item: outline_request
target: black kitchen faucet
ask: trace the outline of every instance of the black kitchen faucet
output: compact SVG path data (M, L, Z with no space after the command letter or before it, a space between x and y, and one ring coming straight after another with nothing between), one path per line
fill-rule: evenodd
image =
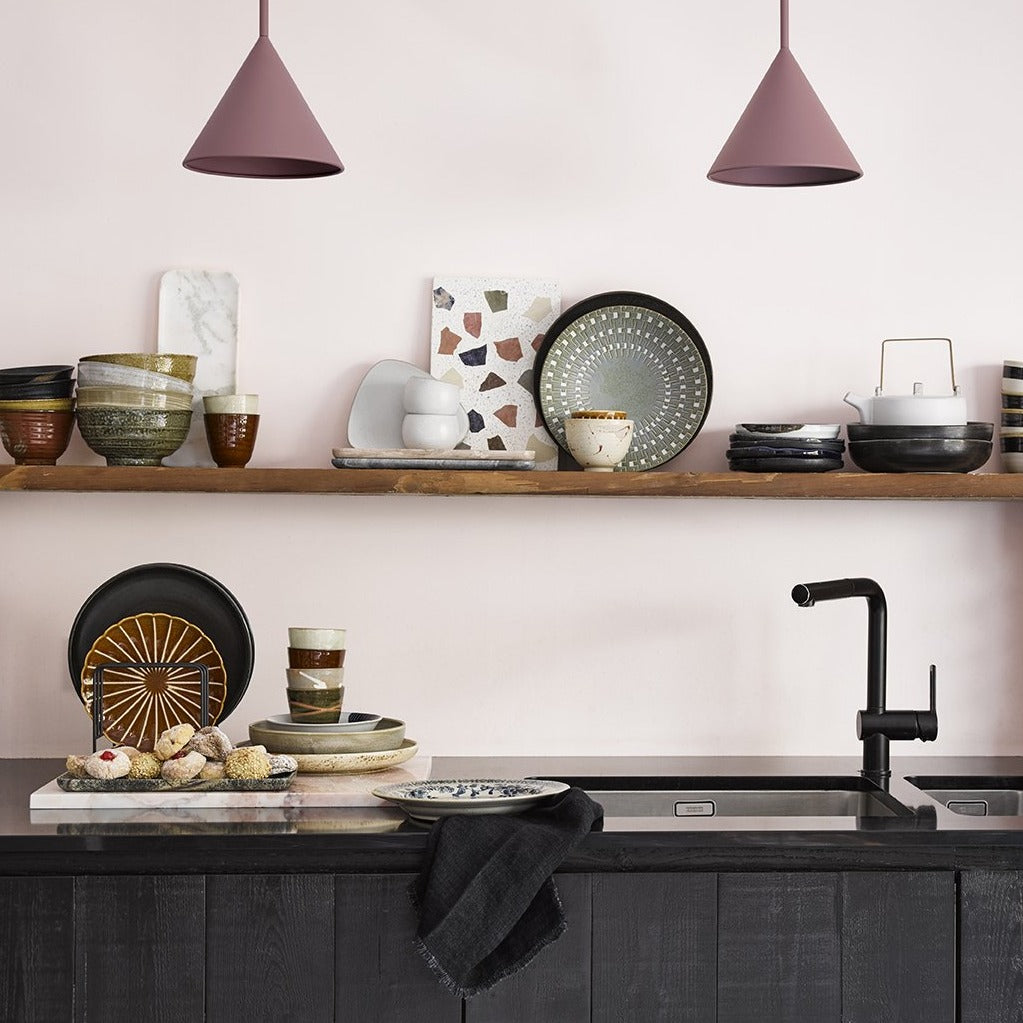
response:
M886 710L886 648L887 612L885 596L878 583L869 578L852 578L797 584L791 594L794 603L811 608L816 601L858 597L866 597L868 612L867 708L857 713L857 737L863 741L863 764L861 775L884 787L890 775L889 743L890 739L908 739L933 740L937 737L938 727L936 708L936 667L930 665L930 707L926 710Z

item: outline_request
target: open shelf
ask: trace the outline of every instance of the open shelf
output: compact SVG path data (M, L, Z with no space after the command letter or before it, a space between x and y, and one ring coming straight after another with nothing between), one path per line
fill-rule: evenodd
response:
M402 494L444 496L481 495L526 495L753 498L823 500L955 500L1010 501L1023 499L1023 474L984 474L758 473L680 473L655 471L611 474L557 471L466 471L305 468L256 468L234 469L202 468L66 466L10 466L0 467L0 491L331 494L364 495Z

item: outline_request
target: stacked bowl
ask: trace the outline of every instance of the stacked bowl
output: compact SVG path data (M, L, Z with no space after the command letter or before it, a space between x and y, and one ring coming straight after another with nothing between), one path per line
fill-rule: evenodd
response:
M1002 454L1002 465L1006 472L1023 472L1023 362L1006 360L1003 365L1001 411L1000 445Z
M79 431L88 446L106 459L108 465L162 465L162 459L177 450L187 438L192 416L192 385L198 357L184 354L113 353L83 357L79 362L77 401Z
M74 367L69 364L0 368L0 438L5 449L18 465L54 465L67 448L74 423Z
M970 422L962 425L848 424L849 454L854 463L865 471L879 473L936 472L966 473L981 468L990 457L992 446L993 423Z
M730 446L726 453L731 470L750 472L825 472L842 468L845 443L839 438L840 424L772 424L740 423L730 437Z

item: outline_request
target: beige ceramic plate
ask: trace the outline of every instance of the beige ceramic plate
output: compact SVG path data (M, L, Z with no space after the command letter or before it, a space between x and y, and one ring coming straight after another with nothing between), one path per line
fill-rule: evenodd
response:
M405 722L385 717L381 719L377 727L366 732L325 734L278 728L266 720L249 724L249 736L252 743L265 746L272 753L323 755L383 752L399 749L405 736Z
M103 671L103 734L116 743L133 746L151 752L159 735L167 728L180 723L200 724L200 690L199 673L195 668L111 668ZM96 667L121 662L186 662L206 665L209 676L209 712L211 724L219 718L226 695L226 673L223 661L213 642L194 624L182 618L160 613L143 613L123 619L106 630L93 644L85 659L81 674L81 696L86 712L91 715L93 675Z
M412 758L418 752L418 743L407 738L397 749L378 752L339 754L292 754L298 765L298 774L359 774L380 771L393 767Z

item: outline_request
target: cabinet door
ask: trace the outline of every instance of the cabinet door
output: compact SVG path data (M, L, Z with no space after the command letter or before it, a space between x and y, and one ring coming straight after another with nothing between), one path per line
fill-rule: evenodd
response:
M7 1023L34 1023L72 1019L73 999L74 888L72 878L5 877L0 880L0 1019Z
M954 873L950 872L876 872L842 874L842 1023L953 1023L955 1017L956 900Z
M839 875L830 873L756 873L719 875L718 996L718 1022L729 1023L839 1023L841 1015L841 957L838 886Z
M414 875L386 875L340 875L336 877L335 900L336 965L335 972L335 1018L338 1023L392 1023L403 1020L413 1020L417 1023L462 1023L462 1001L441 985L412 943L418 922L407 891Z
M207 1018L212 1021L244 1020L251 1023L332 1023L334 1016L334 878L328 875L215 875L206 878L206 906Z
M557 940L540 951L526 967L466 1002L465 1023L522 1023L528 1021L566 1023L591 1023L590 997L591 931L591 879L589 875L556 875L555 880L564 910L567 928Z
M955 892L952 872L727 874L719 877L718 1023L760 1023L764 1020L794 1023L952 1023L955 1018Z
M179 1023L183 1020L203 1020L205 951L204 879L200 876L152 876L79 877L75 881L75 961L76 989L74 1018L77 1023L122 1023L126 1020L143 1019L148 1023Z
M1021 1023L1023 1019L1023 873L1014 871L990 871L970 870L960 874L960 957L961 1023Z
M593 876L592 1020L596 1023L712 1023L716 1018L716 964L717 888L715 874L602 874Z

